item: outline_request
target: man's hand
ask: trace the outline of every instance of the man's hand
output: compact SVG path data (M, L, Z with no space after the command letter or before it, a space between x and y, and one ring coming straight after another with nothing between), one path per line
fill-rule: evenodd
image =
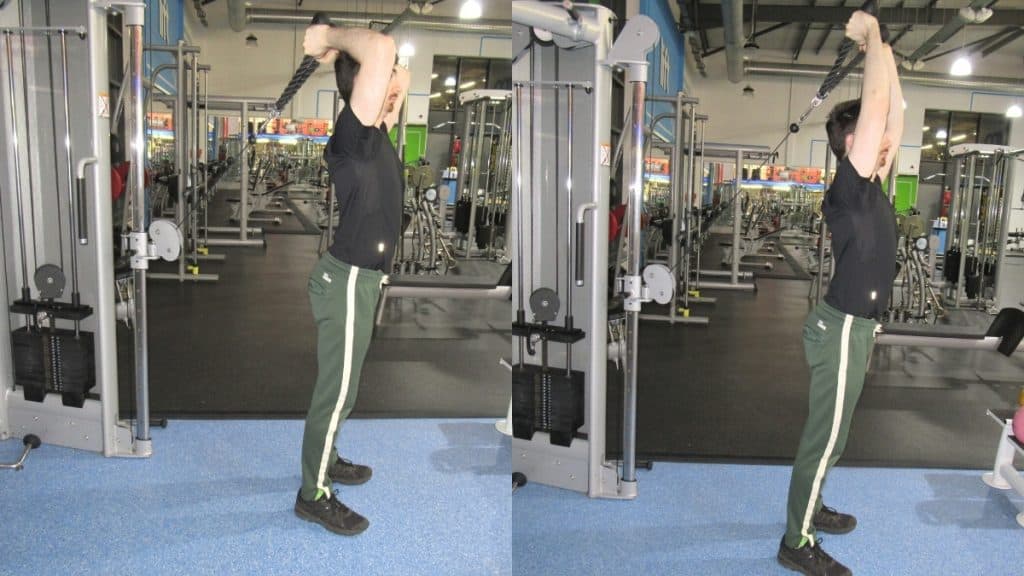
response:
M303 43L304 54L315 58L322 63L331 63L338 57L338 51L329 44L328 33L331 29L331 26L325 25L312 25L307 28L305 32Z
M874 37L879 37L879 27L877 19L866 12L858 10L852 14L846 25L845 32L846 37L850 39L857 44L859 48L863 51L870 40Z

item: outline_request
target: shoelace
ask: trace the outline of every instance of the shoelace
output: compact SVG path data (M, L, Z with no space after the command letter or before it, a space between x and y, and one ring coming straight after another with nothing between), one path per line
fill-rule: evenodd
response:
M339 500L337 496L338 492L336 491L332 491L328 503L331 509L334 514L339 514L342 516L348 516L351 510Z
M824 540L822 537L818 537L816 542L812 549L812 552L817 562L821 563L824 566L828 566L836 562L821 546L821 545Z

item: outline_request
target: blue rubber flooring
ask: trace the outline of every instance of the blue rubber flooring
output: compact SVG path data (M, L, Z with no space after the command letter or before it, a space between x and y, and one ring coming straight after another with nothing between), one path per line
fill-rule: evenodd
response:
M365 486L338 487L341 500L370 519L370 529L356 537L337 536L297 518L291 511L300 481L299 459L302 421L172 421L166 430L154 429L154 457L140 460L116 459L45 445L31 454L23 471L0 470L0 575L314 574L391 575L505 575L511 572L509 469L509 441L496 432L492 420L352 420L342 429L338 444L343 456L374 467L374 477ZM20 440L0 441L0 461L11 462L21 451Z
M658 463L653 470L639 472L639 498L630 502L588 499L584 495L529 483L513 495L513 573L517 575L753 575L764 576L794 574L778 565L775 557L785 526L785 508L790 470L788 466ZM823 534L823 548L859 575L898 575L959 576L993 574L1020 574L1024 569L1024 529L1017 525L1015 516L1024 505L1024 499L986 486L980 479L981 471L849 468L834 468L824 492L825 504L857 515L860 524L854 532L840 536Z

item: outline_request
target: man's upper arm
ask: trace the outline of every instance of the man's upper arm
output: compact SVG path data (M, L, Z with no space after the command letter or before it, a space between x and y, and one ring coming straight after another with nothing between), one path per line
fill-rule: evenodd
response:
M860 176L870 178L875 172L878 160L883 135L886 127L887 101L876 98L864 98L856 126L852 149L848 153L849 160Z
M354 114L364 126L373 126L379 116L387 91L392 72L396 51L394 41L390 36L381 35L375 38L376 46L371 56L360 63L360 69L354 80L353 89L350 105Z
M893 165L900 147L900 143L902 135L902 130L887 131L885 135L892 143L884 163L878 172L878 177L884 181L888 176L889 172L893 169Z

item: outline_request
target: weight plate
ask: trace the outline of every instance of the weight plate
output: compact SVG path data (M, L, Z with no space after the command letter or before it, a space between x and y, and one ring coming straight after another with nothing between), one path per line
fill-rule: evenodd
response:
M530 307L534 315L534 322L551 322L555 320L558 314L560 307L560 300L558 295L554 290L547 288L538 288L530 294Z
M66 278L61 268L52 264L44 264L37 269L34 276L36 286L40 294L40 298L49 300L59 298L63 295L63 292L66 285Z
M674 294L674 280L673 275L667 266L659 264L651 264L646 267L643 272L643 277L644 281L647 286L650 297L658 304L666 304L672 301Z
M149 235L153 243L156 256L167 261L176 261L180 255L181 250L182 236L180 230L173 221L165 219L157 219L152 222L149 231Z

